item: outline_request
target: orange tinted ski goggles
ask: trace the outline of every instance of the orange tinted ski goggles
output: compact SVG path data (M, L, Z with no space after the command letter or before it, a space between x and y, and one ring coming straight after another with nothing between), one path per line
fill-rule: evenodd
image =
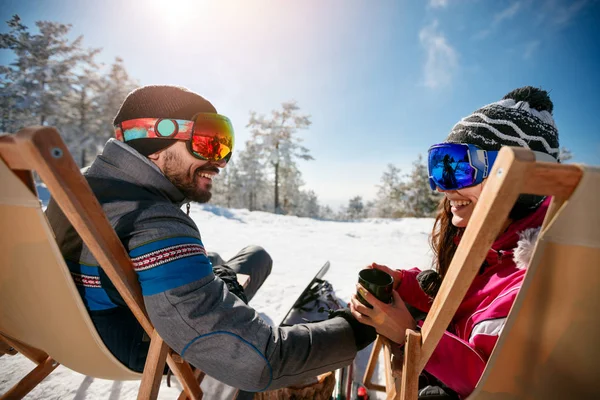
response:
M121 141L126 142L137 139L147 138L162 139L173 139L186 141L188 150L196 158L209 161L218 161L223 160L228 161L231 157L235 140L233 128L229 119L223 115L212 113L199 113L194 116L193 120L166 119L160 118L142 118L123 121L115 129L116 138Z

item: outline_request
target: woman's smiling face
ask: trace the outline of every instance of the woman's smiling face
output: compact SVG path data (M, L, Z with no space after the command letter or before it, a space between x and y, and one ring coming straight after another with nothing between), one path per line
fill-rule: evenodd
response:
M470 219L476 204L481 194L486 181L486 179L480 184L456 190L443 190L438 187L437 190L445 195L450 202L453 216L451 221L454 226L462 228L466 227Z

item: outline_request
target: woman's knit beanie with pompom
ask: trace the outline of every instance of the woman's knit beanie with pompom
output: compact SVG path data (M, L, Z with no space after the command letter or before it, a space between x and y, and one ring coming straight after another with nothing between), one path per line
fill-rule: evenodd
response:
M452 129L445 142L474 144L485 150L498 150L503 146L514 146L523 147L549 154L557 159L559 152L559 145L558 132L552 115L553 109L553 104L546 91L529 86L525 86L514 90L507 94L499 101L485 106L459 121Z

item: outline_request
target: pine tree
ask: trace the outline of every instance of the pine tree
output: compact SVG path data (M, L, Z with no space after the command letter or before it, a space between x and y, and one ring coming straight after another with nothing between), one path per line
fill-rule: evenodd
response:
M364 218L365 209L362 197L360 196L356 196L350 199L346 211L348 218L352 220L355 219Z
M374 212L375 216L383 218L398 218L404 216L403 204L404 192L404 186L401 180L400 175L401 170L392 164L387 164L387 170L383 173L376 198L374 202Z
M241 151L237 157L238 161L239 173L241 181L237 189L243 197L242 202L242 206L252 211L257 210L266 210L263 206L266 202L265 196L267 192L267 183L263 165L260 160L260 151L257 144L251 140L246 142L246 148Z
M411 172L407 177L408 178L404 185L404 193L405 195L403 200L404 204L405 215L411 217L430 217L434 215L442 195L442 194L436 191L432 191L429 182L429 175L427 165L424 164L422 156L420 154L417 160L413 162L413 168Z
M72 84L74 80L74 69L91 54L100 50L83 50L82 45L82 35L71 41L67 38L71 25L45 21L35 22L40 34L31 34L26 26L22 24L19 16L15 15L7 22L10 29L8 33L0 34L0 49L10 49L16 54L16 60L10 66L3 68L3 74L19 87L12 87L11 98L15 99L15 89L17 93L16 98L21 101L17 106L19 110L29 109L25 113L21 113L16 123L26 125L32 122L41 125L56 125L56 116L60 115L60 108L61 100L70 93Z
M139 83L130 77L125 68L123 59L117 56L111 66L107 75L103 77L101 84L101 89L98 101L98 105L101 112L102 118L101 122L103 135L104 135L104 142L114 135L114 130L112 122L121 105L127 94L137 87Z
M251 132L262 159L269 163L273 167L274 181L274 212L279 213L283 211L280 201L280 189L282 172L288 172L288 177L295 177L289 173L295 165L295 159L313 160L308 149L300 144L303 140L296 135L300 129L307 129L311 123L309 115L300 115L298 104L294 101L282 103L282 110L272 110L271 118L267 118L263 115L259 115L255 112L251 112L247 127L251 127Z

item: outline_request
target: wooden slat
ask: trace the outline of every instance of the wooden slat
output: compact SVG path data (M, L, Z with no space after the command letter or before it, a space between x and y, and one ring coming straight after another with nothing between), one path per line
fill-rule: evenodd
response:
M6 343L36 364L40 364L46 361L49 356L44 352L19 341L3 335L0 335L0 338Z
M28 161L24 158L20 152L15 150L16 146L16 136L11 134L3 134L0 138L0 158L2 158L6 165L10 168L14 170L28 170L32 169Z
M189 364L184 361L180 363L176 362L170 354L167 357L167 362L172 372L177 378L182 386L186 396L185 398L192 400L201 400L203 396L202 390L201 390L196 377Z
M385 380L387 399L395 399L397 395L396 391L395 378L393 375L391 362L392 360L392 355L389 340L384 338L383 343L384 364L385 376Z
M363 379L363 384L367 389L381 391L385 392L386 388L383 386L372 382L372 377L376 366L378 361L379 355L383 346L383 338L378 335L374 343L367 365Z
M138 400L154 400L157 398L164 370L166 360L169 348L157 332L155 329L151 337L151 341L138 394Z
M205 373L199 369L193 369L193 374L195 378L198 385L200 385L205 376ZM182 391L179 396L177 400L185 400L189 399L185 391ZM238 396L234 396L234 398L236 397Z
M529 170L520 187L520 193L534 194L546 196L552 196L562 199L566 199L570 197L580 180L583 173L582 169L575 165L565 165L539 162L535 164L528 162ZM525 149L511 149L521 161L525 161L525 154L530 152Z
M130 260L104 213L90 213L90 209L101 210L101 207L68 151L57 131L49 127L25 128L16 135L16 142L22 155L39 174L53 197L108 276L148 335L152 335L153 329L144 309L141 291Z
M2 336L0 334L0 356L6 354L10 355L14 355L18 353L18 351L4 340Z
M22 399L55 369L60 364L48 356L47 358L9 390L5 394L0 397L0 400L15 400Z
M422 357L421 350L421 334L409 329L407 331L404 357L404 361L400 394L400 399L405 400L412 400L417 399L418 393L418 380L421 369L419 368L419 361Z

